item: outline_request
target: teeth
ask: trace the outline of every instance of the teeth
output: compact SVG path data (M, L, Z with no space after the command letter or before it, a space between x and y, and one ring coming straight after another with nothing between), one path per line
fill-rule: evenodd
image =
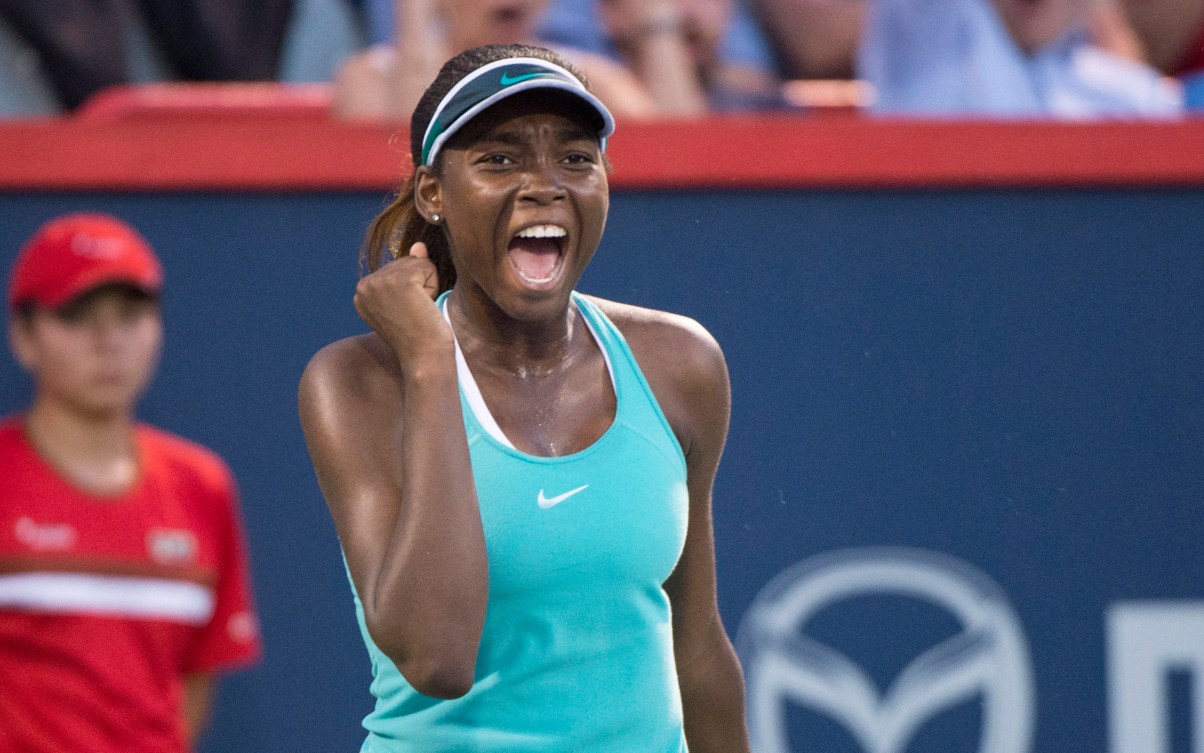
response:
M520 270L516 270L519 277L526 282L536 284L546 283L555 278L555 271L546 277L540 278L535 278L529 277Z
M519 232L516 237L531 238L555 238L567 236L567 231L562 227L555 225L545 224L527 228Z

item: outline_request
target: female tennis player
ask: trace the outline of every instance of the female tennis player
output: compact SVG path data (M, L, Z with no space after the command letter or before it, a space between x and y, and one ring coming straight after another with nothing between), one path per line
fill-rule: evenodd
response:
M584 296L573 290L601 240L609 199L605 146L615 127L611 115L564 59L542 48L516 45L475 48L450 59L426 91L411 120L412 176L368 231L368 273L357 285L353 304L374 332L330 344L313 357L300 383L299 408L311 459L335 523L355 593L361 631L372 659L375 708L365 719L365 751L665 753L747 752L742 675L717 609L711 513L712 485L727 433L730 402L728 374L720 347L700 325L684 317Z

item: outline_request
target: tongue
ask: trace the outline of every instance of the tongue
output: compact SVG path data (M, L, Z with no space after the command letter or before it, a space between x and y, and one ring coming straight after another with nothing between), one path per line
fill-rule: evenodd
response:
M540 280L548 278L555 268L559 257L559 247L557 242L551 239L543 238L514 238L509 247L509 255L512 262L521 274L528 279Z

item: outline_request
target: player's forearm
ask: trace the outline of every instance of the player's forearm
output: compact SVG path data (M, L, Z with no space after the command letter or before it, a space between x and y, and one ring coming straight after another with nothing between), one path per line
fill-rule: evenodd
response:
M686 737L691 753L748 753L750 749L746 724L743 674L731 645L724 633L711 637L712 650L698 655L697 660L684 665L679 661L679 680L681 688Z
M742 685L728 678L718 678L719 686L687 691L683 688L683 703L685 707L685 729L690 753L746 753L750 751L744 709L744 699Z
M471 684L488 599L488 562L453 366L450 373L416 374L407 382L405 402L401 500L397 519L366 610L374 639L416 688L429 695L452 696L465 693Z

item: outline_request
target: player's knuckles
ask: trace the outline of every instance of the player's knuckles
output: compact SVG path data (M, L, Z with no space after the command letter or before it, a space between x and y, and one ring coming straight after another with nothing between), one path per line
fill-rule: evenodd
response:
M434 273L434 265L425 259L416 257L404 257L389 264L361 280L359 284L367 289L375 291L379 290L396 291L399 287L412 286L421 287L429 276Z

